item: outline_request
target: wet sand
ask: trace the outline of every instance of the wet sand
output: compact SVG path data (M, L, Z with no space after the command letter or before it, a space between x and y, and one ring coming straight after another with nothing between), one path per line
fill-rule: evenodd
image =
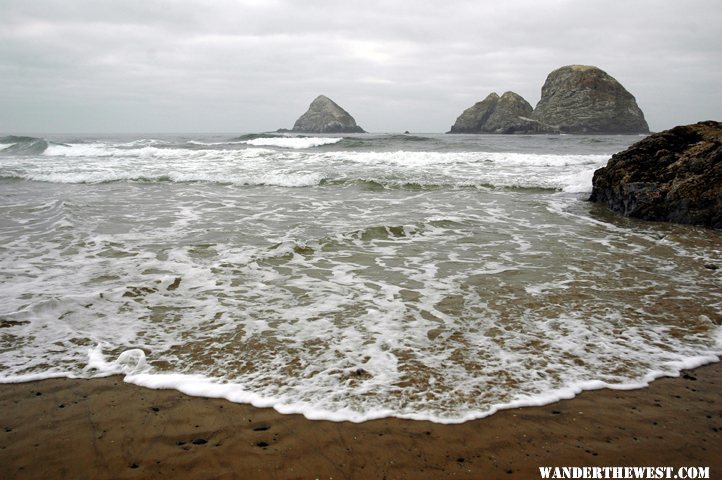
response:
M243 479L336 479L539 478L538 466L709 466L712 478L722 478L722 366L721 362L683 373L679 378L663 378L644 389L629 391L604 390L585 392L573 399L541 407L506 410L480 420L453 426L388 418L359 424L310 421L298 415L281 415L270 409L261 409L220 400L190 397L171 390L149 390L122 383L122 377L88 380L55 379L22 384L0 385L0 479L74 478L87 479L165 478L186 479L236 478Z

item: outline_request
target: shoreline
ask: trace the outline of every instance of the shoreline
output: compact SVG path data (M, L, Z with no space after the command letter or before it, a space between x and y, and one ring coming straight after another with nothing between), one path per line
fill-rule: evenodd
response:
M539 478L539 466L708 466L714 479L722 470L722 458L717 454L722 435L722 362L682 371L679 377L662 377L641 390L586 390L573 398L543 406L506 409L484 418L459 424L447 424L387 418L358 423L309 420L299 414L283 415L272 409L232 403L226 400L189 396L174 390L154 390L124 383L121 376L85 380L51 379L18 384L0 384L0 478L119 478L300 478Z

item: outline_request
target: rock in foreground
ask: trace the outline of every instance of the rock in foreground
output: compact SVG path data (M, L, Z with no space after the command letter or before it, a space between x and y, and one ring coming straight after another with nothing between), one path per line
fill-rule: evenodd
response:
M618 81L597 67L580 65L571 65L557 69L549 74L542 88L541 99L534 110L532 118L543 124L553 126L563 133L582 134L632 134L649 133L648 125L633 95L626 90Z
M700 225L718 229L722 228L722 122L707 121L691 125L681 126L649 136L620 153L613 155L606 166L596 171L593 178L593 189L590 200L605 203L612 210L627 216L642 219Z
M458 118L448 133L493 133L502 134L525 133L539 133L539 125L529 118L532 114L533 108L524 98L517 94L509 91L500 96L494 92L489 95L482 101L465 110Z
M295 132L310 133L365 133L364 129L357 125L355 119L346 111L326 96L320 95L310 104L309 108L295 123L291 131Z

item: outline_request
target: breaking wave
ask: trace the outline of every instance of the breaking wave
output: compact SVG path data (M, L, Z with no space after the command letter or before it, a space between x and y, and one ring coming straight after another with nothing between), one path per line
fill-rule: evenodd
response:
M315 137L259 137L245 141L248 145L259 146L267 146L296 149L303 149L339 143L344 138L340 137L333 138Z
M0 155L35 155L42 154L48 147L48 142L42 138L19 136L6 136L0 138Z
M9 155L0 167L0 177L5 179L65 183L93 184L119 182L158 183L180 183L197 182L244 186L315 187L353 186L365 191L390 189L421 190L440 188L470 188L537 189L575 193L590 192L593 171L602 166L607 159L606 155L567 155L491 152L383 151L345 150L339 147L344 138L300 137L261 137L240 141L232 148L211 148L211 142L191 148L180 147L178 143L163 143L150 139L114 144L103 143L49 144L41 154ZM335 149L314 149L313 146L324 146ZM33 145L30 140L22 144Z

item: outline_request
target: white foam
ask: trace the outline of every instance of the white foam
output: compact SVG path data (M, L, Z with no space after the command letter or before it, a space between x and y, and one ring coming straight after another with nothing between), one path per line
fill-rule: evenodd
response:
M516 153L488 153L489 160L499 165L512 166L531 166L554 167L563 167L585 165L595 164L608 159L608 155L576 155L538 154Z
M213 146L232 145L236 145L247 144L247 141L233 141L211 142L205 142L193 140L189 140L187 143L195 145L206 146Z
M106 157L129 158L175 158L201 155L208 152L203 150L192 150L181 148L164 148L143 143L130 145L126 146L122 145L99 143L91 144L70 144L66 145L56 144L51 144L43 153L44 156L53 157L88 157L99 158Z
M117 374L125 374L127 375L140 374L149 370L150 368L146 361L146 356L143 350L136 348L123 351L114 361L108 362L103 353L103 349L100 344L88 351L88 360L85 371L95 371L102 376Z
M174 149L150 140L125 144L95 144L108 155L41 155L0 161L2 175L84 185L37 185L30 182L5 182L9 201L1 206L0 311L3 321L0 356L2 382L57 376L126 375L127 381L153 388L176 388L189 394L226 398L317 419L360 421L388 416L453 423L488 415L501 408L547 403L592 388L637 388L657 377L717 359L721 351L720 330L714 323L722 301L719 279L702 268L703 263L722 263L716 237L691 229L612 225L590 216L576 194L498 189L493 187L524 186L561 190L581 185L600 159L595 156L508 154L477 152L338 151L244 147L229 149ZM376 188L389 186L436 185L440 188ZM674 309L664 309L664 301L675 302Z
M391 185L401 185L411 183L422 185L474 186L487 185L498 187L544 188L573 192L591 191L591 175L594 169L602 166L608 157L603 155L546 155L513 153L396 151L392 152L354 152L342 151L308 154L308 161L318 164L331 162L349 177Z
M139 298L125 296L127 286L114 291L104 288L103 302L89 310L84 306L100 302L97 292L48 302L23 312L9 312L10 318L29 319L45 327L12 327L47 333L53 342L77 336L79 331L103 340L87 352L83 374L94 376L124 374L128 382L151 388L174 388L191 395L217 397L317 419L358 422L389 416L453 424L489 415L500 409L545 404L596 388L641 388L655 378L718 360L721 332L705 315L699 315L699 326L709 330L716 343L710 345L706 337L679 339L653 323L636 327L620 315L595 318L590 313L545 317L533 311L520 311L521 319L508 318L510 328L490 337L485 331L505 325L495 315L491 303L514 305L523 301L492 292L484 298L489 310L476 310L483 300L460 279L488 274L494 285L508 270L481 250L457 250L455 262L463 262L467 256L478 259L449 276L436 258L453 235L463 234L469 221L462 211L452 212L457 224L448 227L404 225L402 230L375 229L378 240L362 240L372 231L334 236L330 251L324 252L323 241L298 245L289 240L272 249L216 245L222 265L212 261L212 272L187 249L175 247L164 261L151 257L113 260L113 271L123 267L122 284L156 284L156 291ZM140 321L149 306L172 305L194 313L183 317L169 316L166 321ZM186 357L171 353L181 337L190 342L206 342L214 357ZM376 256L375 242L381 242L380 276L368 276L359 267L360 255ZM467 292L464 302L471 310L458 317L439 305L447 296ZM176 373L158 373L147 363L144 342L153 342L154 360L166 360ZM79 376L79 371L58 369L41 374L6 375L2 382L62 375ZM137 236L102 235L85 240L101 249L103 243L147 239ZM58 271L49 271L50 276L38 281L50 294L64 283ZM93 274L92 265L99 257L90 251L91 260L73 271L77 280ZM550 343L543 351L525 355L523 348L529 341ZM626 377L604 373L617 364L635 368ZM183 277L179 296L165 289L177 274ZM103 352L118 345L128 346L113 360L107 360ZM138 273L138 269L163 271L154 283ZM418 301L401 299L400 290L412 288L419 296ZM511 389L495 382L502 373L516 380ZM551 284L530 290L535 297L559 288ZM69 355L69 343L41 355ZM182 228L187 228L203 218L192 210L182 214L193 216ZM462 351L474 374L451 355ZM242 373L231 367L237 360L246 365ZM394 279L400 272L416 287ZM130 331L143 332L142 336L124 334L126 320ZM519 251L534 254L534 246L522 245ZM111 317L105 323L95 316L100 311ZM537 376L561 374L556 382ZM210 358L219 363L203 374ZM586 367L568 360L583 357ZM434 223L445 219L437 213L431 214ZM624 334L609 333L624 324ZM303 295L289 295L291 288L299 289ZM426 334L442 330L432 341ZM16 291L11 282L4 293ZM4 356L2 364L14 370ZM429 311L435 318L418 314ZM224 345L226 335L234 340Z
M50 152L50 158L34 158L15 160L15 164L8 162L6 168L10 175L29 180L57 183L86 183L91 184L124 181L137 182L201 182L242 185L262 185L286 187L302 187L319 185L324 178L325 171L318 169L307 169L303 163L293 162L293 153L289 152L288 162L268 158L275 151L263 148L252 148L228 151L172 149L162 149L151 147L127 150L95 145L59 146L57 150ZM69 162L64 156L73 157ZM81 157L83 161L74 160Z
M318 420L359 423L378 419L391 417L444 424L458 424L487 417L501 410L528 407L541 406L573 398L584 391L604 389L625 390L633 390L647 387L650 383L659 378L679 376L681 371L695 368L719 361L719 357L714 355L705 355L691 358L670 364L668 369L652 371L639 381L617 384L612 384L597 380L584 381L534 395L521 397L512 401L491 405L485 410L469 411L457 416L443 417L423 411L399 414L398 410L381 408L360 412L352 408L342 407L331 409L320 408L312 404L290 401L286 399L263 396L246 389L242 385L226 383L199 375L132 373L125 376L125 382L152 389L174 389L191 396L210 398L221 398L237 403L249 404L258 408L272 408L282 414L300 414L310 420Z
M120 155L123 151L128 157L136 155L136 151L130 149L122 150L117 147L108 145L103 143L95 143L91 144L72 144L67 145L55 144L50 144L42 154L46 156L80 157L87 156L98 157Z
M601 165L597 166L599 167L587 169L571 174L559 176L557 180L563 191L569 193L590 193L592 190L592 182L594 173Z
M331 138L325 137L270 137L266 138L262 137L249 140L245 142L250 145L257 146L270 146L295 149L305 149L325 145L339 143L344 138L340 137Z
M63 145L50 145L42 156L14 159L2 166L4 176L57 183L99 183L121 181L162 181L230 183L238 185L317 186L322 180L365 181L395 187L411 184L434 186L469 187L513 187L550 189L579 193L591 190L591 178L594 168L601 165L606 157L598 155L542 155L511 153L410 151L376 152L345 151L323 152L308 149L315 146L337 143L343 138L305 137L270 137L248 140L246 149L197 149L169 148L151 140L123 144L95 143ZM257 145L282 147L283 151L253 146Z

